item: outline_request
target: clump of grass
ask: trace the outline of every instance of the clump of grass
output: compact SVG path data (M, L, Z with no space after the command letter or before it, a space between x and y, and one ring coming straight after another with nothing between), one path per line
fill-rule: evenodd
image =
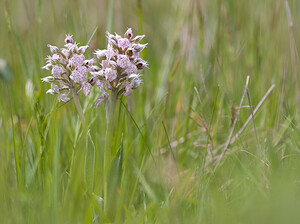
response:
M5 12L0 15L0 58L6 62L6 69L0 71L0 219L0 223L104 223L112 220L117 223L297 223L299 219L299 149L299 131L298 74L297 53L299 46L299 1L254 0L246 2L232 1L176 1L111 1L54 1L0 1L0 8ZM151 69L143 70L143 88L136 88L130 97L118 96L113 109L109 109L109 104L93 108L102 93L90 79L92 74L86 79L87 83L94 84L89 95L78 94L87 129L82 125L73 101L60 102L46 94L48 88L40 79L50 74L42 69L47 43L59 43L64 37L64 33L72 33L81 45L90 39L85 58L95 58L93 65L103 69L97 60L93 50L106 45L105 31L121 33L128 25L138 33L145 33L151 45L140 56L148 61ZM106 110L115 111L110 118L114 128L110 132L111 141L106 140L107 125ZM105 184L108 192L113 192L115 199L111 199L114 209L105 206ZM104 167L105 149L111 147L110 168ZM115 189L106 183L115 181ZM244 85L249 74L248 86ZM112 93L104 87L105 92Z

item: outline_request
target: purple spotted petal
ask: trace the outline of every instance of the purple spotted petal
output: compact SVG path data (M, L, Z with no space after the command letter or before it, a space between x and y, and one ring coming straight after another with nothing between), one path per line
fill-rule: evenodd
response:
M54 78L61 78L61 76L64 71L64 69L60 66L56 65L52 67L52 69L51 74L52 74Z
M61 93L58 97L58 101L68 102L70 99L68 96L68 94L64 93L62 95Z
M87 96L90 94L90 93L92 86L90 83L86 82L84 82L83 85L83 91L86 97Z
M117 64L119 67L124 68L129 67L127 66L131 63L128 57L129 56L123 55L118 55Z
M113 69L109 68L108 67L105 71L105 78L110 82L116 79L117 76L115 71Z
M128 48L128 46L129 48L131 44L130 41L126 38L122 38L118 40L118 47L124 49Z
M80 66L84 63L85 59L84 55L80 54L74 54L72 58L70 59L70 63L73 63L74 64L76 68Z

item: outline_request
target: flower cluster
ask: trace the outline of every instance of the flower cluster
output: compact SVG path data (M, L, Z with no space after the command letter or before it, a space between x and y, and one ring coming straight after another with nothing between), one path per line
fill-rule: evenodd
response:
M130 96L135 88L137 88L141 83L141 71L146 67L148 67L148 63L140 58L140 53L148 44L140 44L140 42L146 35L139 35L134 37L130 27L126 32L123 37L117 34L114 35L107 32L108 44L106 49L102 50L96 50L95 54L100 64L101 69L97 71L91 72L92 76L90 80L90 84L96 84L100 88L102 95L98 99L95 105L96 108L103 102L108 95L107 90L116 91L118 96L123 95L126 97Z
M84 53L89 46L83 46L79 47L77 43L73 43L73 39L71 35L66 35L64 48L59 49L57 46L48 45L53 56L47 56L47 63L42 69L51 70L51 75L41 79L45 82L51 83L51 88L46 92L53 95L58 93L58 100L66 102L70 100L68 96L70 92L74 92L78 93L82 90L86 96L90 94L92 86L95 85L101 90L101 95L97 100L94 107L98 107L109 95L107 91L114 91L119 96L123 95L127 97L131 95L134 89L138 87L142 83L141 78L141 73L144 68L148 67L148 63L140 58L140 52L148 45L139 43L146 35L138 35L134 37L130 27L126 32L123 37L117 34L114 35L107 32L108 44L106 49L102 50L96 50L95 54L100 67L94 65L94 59L85 60ZM88 80L88 73L92 76Z
M100 70L100 68L94 65L93 67L94 59L86 60L84 54L88 46L84 46L78 47L77 42L73 43L73 39L71 35L66 35L64 48L59 49L57 46L48 45L53 56L46 57L47 63L42 69L51 70L51 75L41 79L45 82L51 83L51 88L46 92L53 95L58 93L58 100L66 102L70 100L68 96L71 91L73 90L77 92L77 93L82 90L86 96L90 93L92 86L88 81L88 72L96 72Z

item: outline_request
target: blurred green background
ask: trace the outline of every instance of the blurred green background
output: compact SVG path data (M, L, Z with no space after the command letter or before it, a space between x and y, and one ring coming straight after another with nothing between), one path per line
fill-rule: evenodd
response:
M85 192L83 173L85 146L75 108L72 103L63 104L57 102L56 98L45 93L49 86L39 80L50 73L41 69L49 52L48 43L61 47L66 33L74 34L73 39L83 45L92 37L87 55L91 57L94 50L106 48L105 30L123 34L128 27L132 27L134 34L145 34L148 46L143 56L149 63L149 69L144 72L143 83L128 100L123 97L120 109L116 145L123 138L124 156L121 186L119 190L120 200L116 207L117 223L300 223L300 153L299 108L300 102L298 49L300 44L300 0L263 0L163 0L65 0L0 0L0 7L0 87L0 223L103 223L99 202ZM106 125L104 105L97 109L92 108L98 93L94 91L89 97L80 96L96 147L95 194L102 196L102 179L103 149ZM249 75L249 95L253 107L256 107L271 85L276 85L256 115L228 150L218 167L214 170L216 160L224 148L238 110L247 75ZM251 114L247 95L234 130L234 136Z

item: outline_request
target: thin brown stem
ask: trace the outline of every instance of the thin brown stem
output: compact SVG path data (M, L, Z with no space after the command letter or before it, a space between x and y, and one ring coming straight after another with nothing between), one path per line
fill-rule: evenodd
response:
M219 164L221 160L224 156L227 151L230 144L233 133L234 130L237 123L238 117L239 119L240 110L244 100L246 93L246 91L248 87L249 80L249 76L247 76L244 92L241 99L240 103L239 108L238 110L235 118L226 143L224 148L221 154L217 159L215 169L216 170L219 165Z

